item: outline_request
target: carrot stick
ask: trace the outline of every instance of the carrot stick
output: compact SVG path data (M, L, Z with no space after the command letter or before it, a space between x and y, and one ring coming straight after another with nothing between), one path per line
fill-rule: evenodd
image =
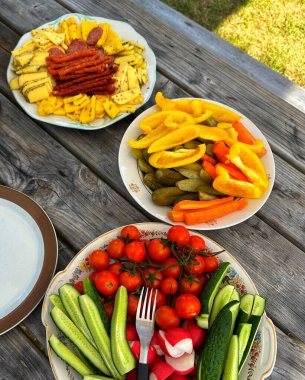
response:
M233 128L238 132L238 141L251 145L255 143L255 139L254 137L242 123L238 121L234 121L232 124Z
M175 222L183 222L184 220L184 211L172 210L170 211L168 211L167 214L170 219Z
M185 212L184 218L187 225L192 225L207 222L216 219L243 208L248 204L248 199L241 199L235 201L229 202L222 205L217 206L211 209L199 211L191 211Z
M202 164L205 171L209 174L214 178L216 178L217 174L216 171L215 166L210 163L209 161L203 160Z
M220 198L207 201L200 201L184 200L179 202L173 207L173 211L182 211L204 209L209 209L219 205L221 205L234 200L234 196L230 196L228 197Z
M213 143L213 152L216 156L218 160L219 161L225 164L227 160L227 159L226 155L229 154L229 148L225 145L224 141L218 141Z
M236 179L243 181L249 182L248 178L232 163L225 164L221 163L220 163L216 165L216 169L218 165L219 166L220 166L227 170L230 176Z
M217 160L216 160L212 157L207 154L204 154L202 158L202 160L208 161L209 162L213 165L216 165L217 164Z

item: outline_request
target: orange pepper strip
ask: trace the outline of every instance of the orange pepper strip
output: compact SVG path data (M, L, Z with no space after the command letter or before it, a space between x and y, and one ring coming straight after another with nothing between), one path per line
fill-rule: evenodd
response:
M202 158L202 160L208 161L209 162L213 165L216 165L217 164L217 160L216 160L212 157L207 154L204 154Z
M229 154L229 149L224 142L225 141L218 141L213 144L213 152L216 156L218 160L219 161L225 164L228 159L227 159L226 155Z
M232 124L233 128L238 132L238 141L251 145L255 143L255 139L254 137L242 123L238 121L234 121Z
M192 225L207 222L216 219L243 208L248 204L248 199L240 199L220 205L210 209L206 210L191 211L185 212L185 223L188 225Z
M233 164L231 163L226 164L220 163L216 165L216 169L219 165L220 166L227 170L230 176L236 179L243 181L249 182L248 178Z
M184 200L177 203L173 208L174 211L184 211L202 209L209 209L222 204L230 202L234 200L234 196L230 196L228 197L220 198L207 201L200 201Z
M169 218L170 219L175 222L183 222L184 220L184 211L170 210L172 211L168 211L167 214Z
M211 175L211 177L215 179L217 175L216 171L215 166L210 163L209 161L203 160L202 165L205 171L210 175Z

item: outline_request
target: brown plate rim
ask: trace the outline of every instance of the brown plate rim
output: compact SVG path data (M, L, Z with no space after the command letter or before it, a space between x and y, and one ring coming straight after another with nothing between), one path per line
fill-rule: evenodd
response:
M14 203L22 208L33 218L39 229L42 235L44 246L44 255L43 264L38 278L34 286L23 302L7 315L0 319L0 335L4 334L26 318L34 309L42 299L55 272L58 256L58 246L56 233L53 224L48 216L38 203L28 196L19 191L6 186L0 185L0 198L5 199Z

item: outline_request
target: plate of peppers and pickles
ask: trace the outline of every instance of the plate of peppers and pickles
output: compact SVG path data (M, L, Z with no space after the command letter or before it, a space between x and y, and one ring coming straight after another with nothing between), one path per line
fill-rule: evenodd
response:
M275 166L272 151L264 135L252 121L237 110L216 101L198 98L168 99L159 91L155 98L155 105L143 112L130 124L122 139L119 152L119 168L122 179L129 193L140 206L158 219L170 224L183 224L195 230L206 230L226 228L242 222L254 215L266 202L273 187L275 175Z

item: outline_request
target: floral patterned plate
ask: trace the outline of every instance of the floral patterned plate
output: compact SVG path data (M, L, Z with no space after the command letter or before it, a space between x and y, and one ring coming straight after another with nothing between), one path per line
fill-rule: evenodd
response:
M178 224L168 219L167 212L171 207L159 206L153 203L151 196L152 191L143 183L143 176L137 165L137 160L132 156L128 141L132 139L136 140L142 132L139 126L141 120L159 110L158 106L153 106L140 114L130 125L126 131L122 139L119 152L119 168L122 179L128 191L133 198L142 208L161 221L171 224ZM221 103L209 100L210 99L203 99L212 103L220 105L242 116L241 121L253 135L263 141L267 152L261 159L269 178L269 186L260 199L249 199L248 205L243 209L229 214L215 220L204 223L193 225L190 228L194 230L212 230L226 228L241 223L256 213L264 204L267 200L271 192L274 183L275 173L275 167L273 155L270 147L265 137L252 121L238 111Z
M57 293L59 288L64 284L68 282L73 284L89 276L91 270L87 263L87 259L91 252L99 248L103 248L113 239L119 236L122 226L104 234L92 241L79 252L68 265L65 270L58 273L51 282L47 290L44 300L42 310L42 321L46 329L46 339L48 340L53 333L62 339L62 335L57 328L52 320L50 313L52 306L49 300L49 296L53 293ZM261 380L267 378L271 373L275 363L277 348L276 334L274 326L271 320L264 314L248 360L245 364L240 375L240 380ZM258 293L256 288L248 274L232 255L225 251L218 256L221 261L227 261L232 262L224 281L235 286L241 295L247 292L254 294ZM54 375L57 380L81 380L81 376L75 372L72 368L67 365L52 351L48 344L48 354ZM150 239L156 237L166 237L169 226L162 223L140 223L136 225L140 231L143 237ZM207 248L214 252L224 250L221 246L207 237L203 236L206 242ZM201 234L194 233L196 236Z

